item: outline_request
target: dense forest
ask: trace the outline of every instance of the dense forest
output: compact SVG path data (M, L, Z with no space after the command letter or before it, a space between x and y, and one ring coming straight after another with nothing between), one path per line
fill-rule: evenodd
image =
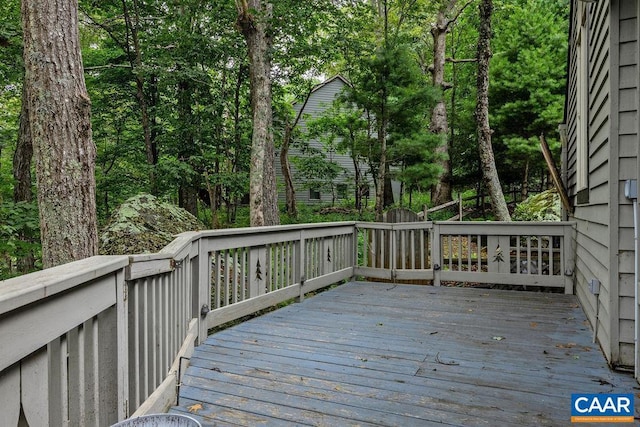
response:
M275 192L288 190L286 170L284 183L275 182L274 157L279 152L284 165L305 160L287 158L288 149L302 151L312 134L334 132L340 142L327 138L337 149L369 165L376 185L375 212L377 218L390 203L386 182L392 178L402 182L403 191L430 193L434 205L451 200L452 191L483 190L482 134L479 130L482 61L488 66L486 128L501 188L523 193L548 186L547 169L538 144L541 133L559 158L558 124L562 121L569 6L567 0L283 0L154 1L150 0L79 0L76 28L88 99L78 111L90 117L90 130L79 133L96 152L89 155L96 186L82 191L95 199L96 225L103 226L115 208L130 196L147 192L181 206L213 227L233 226L238 207L250 205L250 225L278 224L282 215L296 216L296 204L288 196L286 205L278 206ZM33 125L41 112L37 93L26 91L25 76L33 79L40 59L33 53L39 22L32 1L6 0L0 2L0 191L0 265L39 256L41 221L47 221L36 173L47 166L47 153L38 147L38 128L47 135L47 125ZM298 128L292 102L303 102L313 86L338 73L351 83L325 116L304 133ZM333 170L327 159L307 163L317 179L329 179ZM353 176L351 207L358 205L359 176ZM37 112L26 112L28 106L36 106Z

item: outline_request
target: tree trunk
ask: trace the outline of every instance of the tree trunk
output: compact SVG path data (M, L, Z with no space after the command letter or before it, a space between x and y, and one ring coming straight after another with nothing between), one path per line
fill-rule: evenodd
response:
M283 142L280 153L280 162L285 185L286 205L287 212L290 216L295 217L297 216L297 211L295 191L288 154L290 145L293 140L293 134L300 120L312 93L312 89L310 89L306 96L303 104L297 114L293 124L286 123Z
M480 23L477 52L478 69L477 82L477 102L475 115L477 120L479 152L484 180L492 205L494 213L499 221L511 221L510 215L504 197L496 168L491 139L492 130L490 129L488 112L489 66L491 54L490 44L491 32L491 18L493 6L492 0L483 0L479 6L480 16Z
M145 81L142 71L142 56L138 34L138 15L137 4L134 0L134 14L135 22L132 22L126 0L122 0L123 14L127 30L127 38L126 47L129 58L129 61L134 72L136 84L136 95L141 113L141 124L143 131L147 164L149 167L149 177L150 183L149 188L150 194L158 195L157 180L155 172L155 166L158 161L158 154L157 145L152 131L151 120L149 110L149 103L144 91ZM130 51L133 44L133 52Z
M351 158L353 163L354 169L355 189L354 193L355 199L355 208L360 214L362 211L362 204L363 190L362 179L359 162L356 155L354 155L352 150Z
M284 138L280 153L280 162L285 185L286 205L287 214L293 217L297 217L297 211L295 191L291 172L291 168L288 155L289 151L289 148L292 136L291 135L293 131L290 125L286 125Z
M43 268L49 267L95 255L98 247L95 195L95 163L96 149L92 139L90 116L90 101L85 84L78 32L78 0L22 0L22 11L24 46L25 82L27 86L29 117L36 167L42 246Z
M523 200L527 198L528 197L529 183L528 184L529 178L529 163L528 159L525 163L525 167L523 179L522 189L521 193L522 197Z
M253 124L252 143L250 167L250 220L251 226L279 225L279 215L277 203L277 195L274 164L275 154L272 125L271 72L271 64L270 51L272 42L269 32L269 22L272 12L272 6L270 2L258 0L235 0L238 11L238 25L244 35L248 48Z
M20 117L18 141L13 158L14 196L14 202L20 202L22 201L29 202L33 200L32 188L31 163L33 155L33 150L29 120L29 116L27 88L27 84L25 83L22 90L22 103Z
M178 92L178 111L181 129L179 133L180 139L178 147L178 159L182 162L190 166L190 158L196 154L195 147L195 136L192 128L194 121L191 104L192 95L194 90L191 84L187 80L179 81L177 86ZM179 206L183 208L193 215L197 217L197 205L199 186L199 182L192 176L184 176L180 182L178 192Z
M436 149L436 151L442 171L438 182L434 187L432 193L432 203L436 206L452 200L451 179L451 164L449 158L448 125L447 111L444 96L444 94L434 108L431 116L430 131L442 137L442 143ZM431 32L434 42L433 50L434 56L432 72L432 82L435 87L440 87L443 91L450 86L444 83L444 73L446 50L446 37L449 30L449 26L450 22L444 12L451 10L455 6L456 0L451 0L446 8L438 12L436 24L431 28Z
M384 110L379 119L380 122L377 127L377 138L380 149L380 155L377 180L376 181L375 221L382 222L383 220L383 214L385 203L386 166L386 156L387 152L386 139L386 121L382 120L384 115Z
M23 84L21 109L18 139L13 158L14 198L14 202L33 202L31 164L33 155L33 149L29 124L28 96L26 91L27 85ZM18 257L17 262L18 272L25 274L35 269L35 256L32 250L28 250L25 254ZM31 236L29 236L24 233L20 233L20 239L24 242L33 244L35 239Z

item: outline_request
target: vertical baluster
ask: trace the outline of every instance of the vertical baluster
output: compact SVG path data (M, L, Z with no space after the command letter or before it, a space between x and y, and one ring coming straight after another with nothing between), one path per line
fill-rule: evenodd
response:
M295 242L291 241L287 243L287 249L285 259L286 257L286 278L287 286L293 285L294 281L293 273L294 271L294 264L293 262L295 258L294 249L294 243Z
M395 231L397 236L394 240L400 246L394 251L394 256L396 260L396 268L401 269L406 269L406 231L401 229Z
M472 237L469 233L467 236L467 249L466 253L467 263L467 269L468 271L472 271L472 245L473 241Z
M224 267L223 280L225 291L226 296L225 297L226 304L230 305L234 303L234 297L233 282L231 277L232 273L232 253L233 249L226 249L224 252Z
M171 305L170 284L169 275L165 275L164 277L161 277L158 295L158 314L159 318L158 321L159 347L158 351L160 359L159 363L162 368L160 373L162 378L166 372L165 370L173 356L172 352L173 348L170 338L171 312ZM183 266L184 270L188 268L187 266Z
M279 289L281 279L280 274L280 259L282 247L282 243L278 243L273 246L271 268L273 272L272 290L276 290Z
M281 289L286 286L286 282L284 265L285 265L286 242L282 242L277 246L279 246L278 257L274 263L274 268L278 268L278 280L276 285L277 289Z
M517 234L516 239L517 239L516 248L517 252L516 257L516 269L515 274L520 274L521 268L521 250L522 250L521 246L522 236Z
M142 383L142 394L141 399L143 402L152 390L150 383L150 355L149 357L151 340L150 335L150 314L151 310L150 305L150 288L154 278L147 278L144 283L143 292L144 308L142 312L143 345L141 350L143 355L142 366L142 370L141 368L143 378Z
M547 267L548 271L546 275L553 276L554 266L553 253L554 241L554 236L549 235L548 238L548 249L547 254L548 258Z
M539 235L537 237L538 241L537 242L537 260L536 267L537 265L536 272L538 274L542 274L542 240L543 236Z
M477 271L482 273L483 269L483 264L482 257L483 257L482 253L483 249L486 245L486 241L483 241L483 236L479 234L476 237L477 241L476 250L476 255ZM488 269L488 258L485 262L486 263ZM488 255L488 249L487 251L487 257Z
M82 398L81 389L80 385L82 380L81 375L80 363L79 336L79 328L74 328L66 334L67 339L68 363L66 369L68 377L69 420L73 423L78 422L81 414L80 407L80 402Z
M60 373L61 391L60 397L62 405L62 426L68 426L71 420L70 415L70 394L69 390L68 353L69 352L67 335L64 335L60 341L60 354L58 359L53 362L59 364Z
M172 290L172 294L176 296L171 300L171 305L175 307L175 323L171 329L173 329L172 334L173 340L169 341L167 351L172 359L175 353L180 346L182 335L182 325L186 316L184 306L189 304L190 298L188 300L176 278L181 270L174 270L173 272L165 275L163 282L165 287ZM166 372L163 368L160 372L160 382L164 379L164 375ZM186 270L186 266L182 267Z
M150 376L150 386L149 393L153 392L158 384L158 374L159 368L157 358L157 337L158 331L156 306L157 302L157 295L156 295L158 283L162 278L158 276L153 276L150 288L151 293L150 297L151 297L149 314L150 318L150 326L149 330L150 338L150 346L149 350L150 354L149 360Z
M417 233L416 238L416 244L418 253L418 257L416 260L416 269L423 269L427 267L423 267L427 261L427 250L424 244L425 235L426 229L420 229L415 232Z
M141 347L142 343L141 316L140 312L143 307L142 294L141 290L143 279L138 279L133 284L133 292L129 291L129 298L132 298L132 293L134 300L130 302L129 306L133 308L133 333L129 335L133 337L133 357L129 357L129 372L132 373L130 384L135 400L133 403L137 408L141 403L140 398L142 391L141 380L142 382L141 365Z
M462 255L462 248L464 241L464 236L460 235L458 237L457 259L458 267L458 271L463 271L464 267L463 268Z
M216 251L213 255L214 255L215 262L213 266L215 269L214 274L214 278L215 284L214 282L215 296L215 309L225 305L223 295L221 295L221 255L220 251Z
M527 237L527 249L526 268L527 274L531 274L531 261L532 263L531 254L531 237L529 234Z
M380 268L380 256L378 246L378 241L381 235L379 230L373 229L375 230L371 230L371 237L372 235L371 244L371 267L376 268Z
M386 253L387 265L384 267L394 270L395 268L395 260L394 258L396 254L394 246L396 244L395 235L395 230L385 230L384 232L386 236L384 240L386 248Z
M310 279L314 277L313 266L314 253L313 250L313 240L314 239L310 238L305 240L305 253L308 255L305 259L305 270L307 274L307 279Z
M171 283L167 283L167 288L170 300L169 306L170 310L169 337L169 344L170 348L175 348L177 344L179 339L178 334L179 330L177 325L180 317L178 303L177 305L179 291L175 286L171 286ZM206 279L210 281L210 274Z
M86 341L85 344L85 377L86 401L85 406L87 414L87 424L99 425L99 402L100 390L99 369L99 343L98 339L99 327L98 329L99 320L96 316L85 322Z
M240 284L238 280L238 253L240 250L239 248L235 248L233 251L232 263L230 275L230 279L232 284L233 292L233 302L235 303L242 300L240 293Z

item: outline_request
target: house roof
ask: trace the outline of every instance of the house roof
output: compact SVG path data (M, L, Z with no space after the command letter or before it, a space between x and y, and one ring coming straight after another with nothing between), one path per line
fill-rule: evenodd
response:
M351 86L351 84L346 78L339 74L337 74L332 77L312 87L309 93L310 94L311 94L319 90L329 84L337 80L341 81L342 83L346 85ZM291 105L295 105L299 103L299 102L300 101L296 100Z
M346 78L339 74L336 74L336 75L320 83L313 87L311 91L312 93L329 84L336 80L340 80L341 81L346 85L352 86L351 85L351 84Z

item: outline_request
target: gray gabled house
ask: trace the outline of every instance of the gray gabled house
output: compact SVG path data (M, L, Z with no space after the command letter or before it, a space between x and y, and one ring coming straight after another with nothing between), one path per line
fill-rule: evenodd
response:
M637 378L639 349L637 343L639 321L638 316L638 244L633 232L638 228L637 199L633 185L639 178L639 90L640 70L638 64L640 56L640 2L636 0L572 0L569 41L567 96L565 110L565 122L560 128L563 139L563 176L573 207L567 218L576 222L576 244L575 290L611 367L635 369Z
M308 119L318 118L326 110L331 107L336 98L349 83L344 77L337 75L315 86L312 90L306 103L302 102L293 103L294 110L297 115L302 107L304 108L298 127L300 131L305 132ZM352 157L348 154L328 150L319 139L312 139L308 141L309 146L323 153L326 160L334 162L340 166L343 170L336 179L333 184L336 199L352 198L355 187L355 168ZM292 173L297 202L310 203L331 202L334 195L328 189L309 188L300 178L296 168L292 164ZM277 153L275 163L279 200L284 202L285 196L281 164ZM361 162L359 166L362 173L362 178L368 182L370 188L369 192L373 197L375 193L372 179L367 165ZM300 149L291 148L289 152L289 158L306 155Z

